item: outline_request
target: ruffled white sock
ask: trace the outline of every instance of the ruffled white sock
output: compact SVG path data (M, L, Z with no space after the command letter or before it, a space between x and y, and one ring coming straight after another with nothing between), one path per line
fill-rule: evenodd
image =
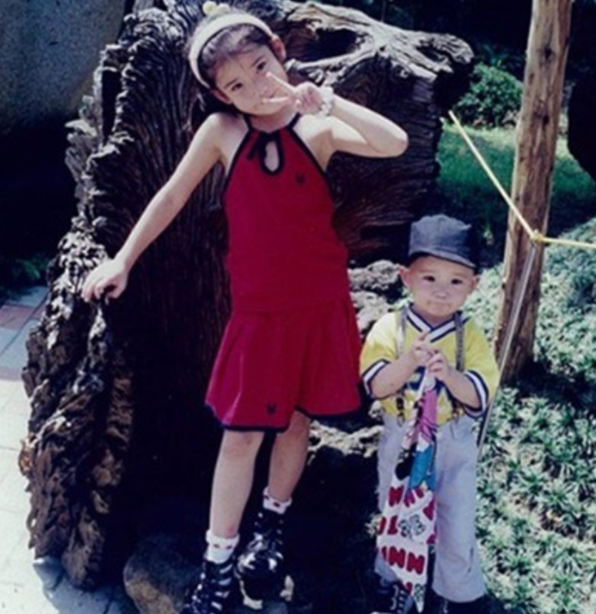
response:
M292 499L285 501L281 501L271 496L267 487L264 491L263 496L263 508L267 510L275 512L279 514L284 514L292 503Z
M239 541L239 535L229 538L217 536L208 530L206 534L207 547L205 557L207 560L218 564L223 564L231 558Z

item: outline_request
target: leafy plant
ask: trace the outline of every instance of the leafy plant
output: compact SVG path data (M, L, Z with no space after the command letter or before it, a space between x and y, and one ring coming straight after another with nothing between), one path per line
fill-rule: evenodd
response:
M42 282L44 278L49 258L43 254L39 254L28 258L11 258L6 256L0 255L0 300L13 292L27 286Z
M464 123L476 126L493 127L510 125L514 123L521 104L522 85L513 75L499 68L481 63L474 68L472 76L470 89L455 107L454 111Z
M483 41L474 45L474 50L479 61L488 66L496 68L506 72L521 80L523 76L525 65L525 55L507 46L501 45L488 41Z

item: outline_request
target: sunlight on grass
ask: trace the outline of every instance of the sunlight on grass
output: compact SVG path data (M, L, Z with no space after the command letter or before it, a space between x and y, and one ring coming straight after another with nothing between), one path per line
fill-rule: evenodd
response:
M441 169L437 187L436 199L432 208L474 222L481 231L489 245L495 245L495 249L500 255L504 243L508 211L507 206L453 125L446 121L438 155ZM596 189L594 181L581 168L568 151L565 140L561 137L558 144L550 215L549 234L555 236L580 224L596 214ZM515 131L507 129L481 129L465 128L468 133L506 190L510 192L515 152Z

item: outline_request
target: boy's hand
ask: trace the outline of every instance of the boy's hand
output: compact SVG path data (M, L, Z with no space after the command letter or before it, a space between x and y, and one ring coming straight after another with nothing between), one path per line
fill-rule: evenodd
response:
M453 371L453 367L448 362L442 351L438 349L434 349L432 355L426 364L429 374L433 376L438 380L444 383L451 378Z
M86 278L81 291L81 295L85 302L89 302L94 299L99 300L102 296L106 298L118 298L126 288L128 276L128 269L119 261L115 259L105 261L93 270Z
M427 341L429 333L428 331L420 334L413 343L408 353L410 360L415 366L415 368L421 366L427 366L435 351Z
M310 82L305 82L298 85L294 86L283 80L271 73L267 73L267 77L273 81L285 92L286 96L270 99L269 102L277 103L286 102L293 105L297 111L303 115L319 113L324 103L323 94L318 86Z

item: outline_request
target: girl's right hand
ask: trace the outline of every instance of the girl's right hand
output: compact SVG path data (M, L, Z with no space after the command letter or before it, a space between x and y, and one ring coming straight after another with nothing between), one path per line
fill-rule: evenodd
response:
M324 100L322 89L313 83L307 81L295 86L281 79L271 72L266 75L271 81L276 83L286 96L271 99L267 102L278 103L283 102L293 105L296 111L303 115L309 114L314 115L318 114L321 110Z
M89 273L84 282L81 292L82 297L85 302L89 302L94 299L98 300L103 297L107 299L114 298L118 298L126 288L128 277L128 269L122 262L117 259L111 259L102 263Z

